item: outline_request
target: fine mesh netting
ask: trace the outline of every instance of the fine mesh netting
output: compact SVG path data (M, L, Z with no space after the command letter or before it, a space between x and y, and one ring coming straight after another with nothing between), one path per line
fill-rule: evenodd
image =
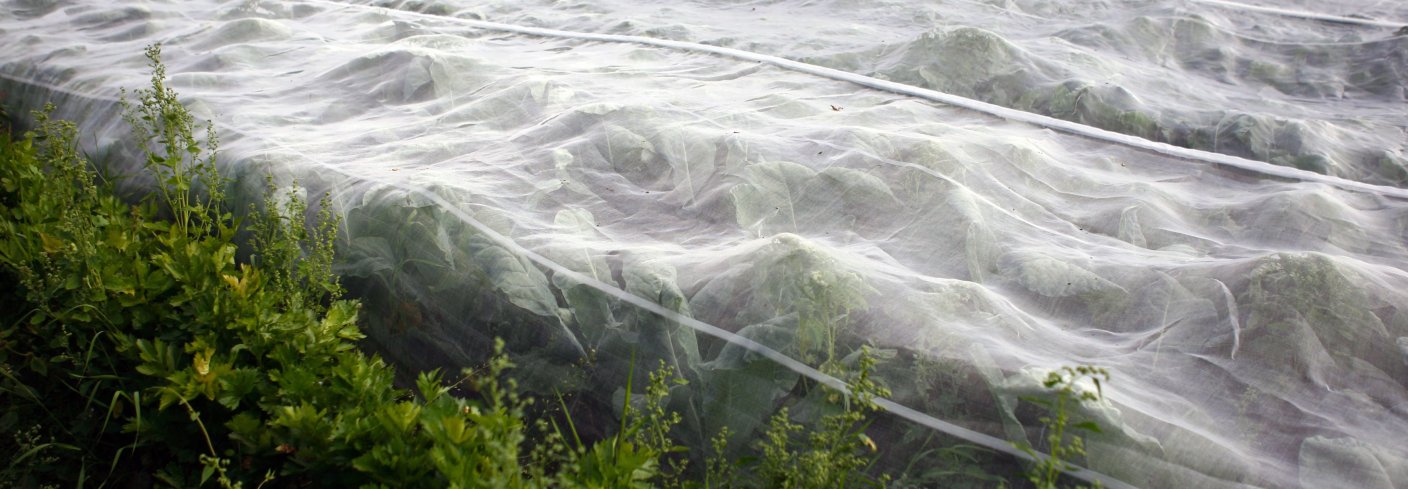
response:
M141 88L147 75L142 46L161 41L172 83L197 115L218 124L223 171L234 178L239 206L262 201L266 173L284 189L331 198L342 220L338 270L363 307L368 345L407 372L478 364L499 336L513 349L526 387L618 414L631 366L675 365L688 381L668 401L685 416L678 434L698 448L725 426L744 447L782 404L802 405L797 384L824 362L852 365L862 344L881 352L876 374L894 391L886 406L901 416L878 423L883 462L918 484L938 484L943 448L973 444L1011 453L1008 440L1041 441L1043 410L1023 397L1046 395L1040 381L1051 368L1087 363L1111 369L1104 400L1077 413L1105 428L1086 440L1088 477L1141 487L1408 487L1408 195L1407 38L1386 25L1408 18L1408 4L1388 1L1254 2L1119 0L662 2L600 1L285 2L13 0L0 9L0 91L13 114L55 101L59 116L83 122L89 154L118 173L138 170L117 103L119 87Z

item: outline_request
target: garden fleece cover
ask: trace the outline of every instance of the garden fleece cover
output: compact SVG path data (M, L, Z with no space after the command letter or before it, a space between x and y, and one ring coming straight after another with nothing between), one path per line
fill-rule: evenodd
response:
M13 114L56 102L59 117L82 121L83 148L117 174L139 170L117 102L121 90L147 86L146 45L161 42L172 83L199 118L214 120L239 210L262 200L266 174L284 191L330 196L342 223L338 270L364 307L368 345L407 371L475 365L499 336L515 351L526 387L620 413L628 371L668 362L691 383L674 388L669 403L686 415L678 433L697 448L726 425L743 446L781 405L807 406L801 375L827 382L821 364L852 365L863 343L878 351L877 375L894 391L885 408L900 417L878 440L886 465L909 469L902 481L941 484L943 460L919 448L933 437L1010 453L1009 441L1043 438L1033 402L1047 370L1089 363L1111 369L1103 400L1076 413L1105 428L1089 437L1085 477L1141 487L1408 487L1408 101L1408 3L1395 0L789 0L186 1L6 0L0 10L0 93Z

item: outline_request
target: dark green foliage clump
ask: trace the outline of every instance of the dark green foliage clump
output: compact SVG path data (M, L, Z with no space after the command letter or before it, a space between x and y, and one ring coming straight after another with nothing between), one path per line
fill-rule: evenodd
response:
M0 336L0 435L15 442L0 445L10 464L0 468L0 485L25 487L101 485L194 487L204 485L470 487L602 486L576 468L579 454L548 441L529 447L530 431L549 431L545 423L530 425L524 415L527 404L502 377L512 364L497 356L483 373L467 372L453 382L478 388L473 400L447 395L451 383L435 372L421 374L416 394L393 387L391 367L357 350L359 303L343 299L331 266L336 224L325 204L310 227L304 220L306 205L295 196L267 200L263 210L248 216L254 254L250 263L237 260L236 225L223 197L224 182L215 169L213 132L197 142L193 119L164 83L158 48L148 50L155 72L150 90L138 91L126 114L159 190L138 206L123 202L96 181L75 148L75 125L37 114L37 129L16 142L0 137L0 277L6 288Z

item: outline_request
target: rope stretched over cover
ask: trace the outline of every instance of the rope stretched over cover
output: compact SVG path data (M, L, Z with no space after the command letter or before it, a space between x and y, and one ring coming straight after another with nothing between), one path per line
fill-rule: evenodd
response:
M1266 13L1276 15L1345 24L1378 27L1399 28L1408 27L1408 23L1387 21L1372 19L1340 16L1304 11L1252 5L1224 0L1189 0L1193 2L1238 10Z

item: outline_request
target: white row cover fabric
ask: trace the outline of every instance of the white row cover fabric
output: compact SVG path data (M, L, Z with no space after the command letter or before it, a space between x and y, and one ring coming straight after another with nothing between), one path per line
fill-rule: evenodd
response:
M739 2L538 1L346 2L324 0L133 2L14 0L0 10L0 92L13 113L53 100L63 116L85 124L85 147L115 170L136 170L116 101L119 88L142 88L148 75L141 48L160 41L173 84L200 116L214 120L222 133L222 166L235 180L239 208L262 199L264 174L314 197L328 191L343 222L339 270L363 300L371 346L408 371L476 364L496 335L510 341L531 388L577 395L583 404L620 408L629 365L674 364L690 382L670 398L687 416L680 433L700 445L725 425L743 445L777 408L814 398L798 379L829 359L846 365L862 343L880 349L879 375L895 392L886 407L919 424L889 424L881 446L910 447L931 427L1007 452L1000 440L1042 440L1036 397L1046 370L1090 363L1113 371L1104 402L1077 413L1105 428L1088 439L1087 477L1142 487L1408 487L1408 201L1404 197L1408 39L1391 27L1408 5L1371 0L1254 5L1202 0L811 1ZM885 463L902 468L937 466L923 451L890 449ZM901 481L934 484L920 470Z

